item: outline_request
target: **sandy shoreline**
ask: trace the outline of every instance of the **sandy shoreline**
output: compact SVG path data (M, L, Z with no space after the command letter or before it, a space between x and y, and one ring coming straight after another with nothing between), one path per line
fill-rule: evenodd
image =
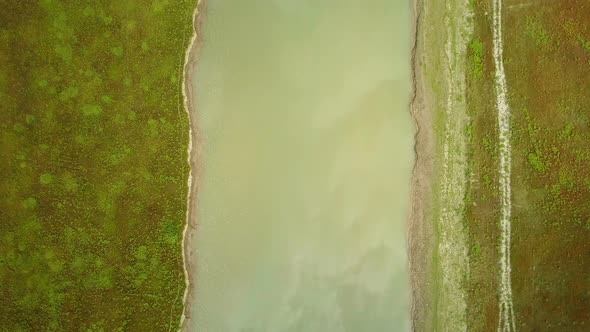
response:
M188 162L190 166L190 171L188 181L187 210L185 226L182 239L182 254L186 287L184 292L183 301L183 311L180 321L180 331L189 331L191 319L190 314L194 300L193 288L195 276L190 271L194 271L193 256L195 250L192 241L196 227L196 211L195 206L198 184L196 180L200 172L198 161L201 153L201 141L199 138L199 131L196 122L196 115L193 111L195 98L193 88L193 83L192 78L189 74L197 64L202 43L202 36L201 32L204 15L206 12L206 0L197 0L197 5L193 13L193 27L191 39L185 55L185 62L183 72L183 84L182 91L184 99L184 107L189 119L189 133Z
M432 265L432 257L434 246L434 231L429 219L432 207L432 189L434 157L435 152L431 96L426 95L425 81L422 63L424 62L424 49L421 26L422 13L425 5L423 0L412 0L413 16L413 42L411 60L413 92L410 107L410 111L415 123L416 132L415 137L415 162L412 176L411 203L407 238L408 244L409 266L412 298L411 309L412 331L421 331L432 330L429 322L432 309L431 277Z

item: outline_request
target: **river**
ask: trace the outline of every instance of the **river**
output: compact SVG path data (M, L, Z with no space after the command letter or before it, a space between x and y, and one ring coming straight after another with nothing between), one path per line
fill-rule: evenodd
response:
M193 73L196 118L203 140L202 170L197 201L197 230L192 241L197 247L193 273L196 277L195 304L191 308L192 329L199 332L360 331L409 331L410 292L407 265L406 233L413 159L414 129L408 107L411 87L410 68L411 9L409 1L395 0L209 0L199 63Z

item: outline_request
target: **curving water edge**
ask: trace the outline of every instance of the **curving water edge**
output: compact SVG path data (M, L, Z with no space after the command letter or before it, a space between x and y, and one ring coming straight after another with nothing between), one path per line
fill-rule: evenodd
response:
M197 159L200 153L200 144L196 122L192 110L194 106L194 98L192 90L192 80L190 75L187 75L197 63L199 50L202 42L200 32L202 17L207 0L196 0L195 8L192 14L192 31L188 46L185 53L182 75L182 94L184 102L184 109L187 114L189 122L189 140L187 150L187 159L190 169L187 184L188 189L187 196L187 208L185 224L182 237L182 249L183 269L185 280L185 287L183 295L183 311L180 319L179 330L188 331L187 322L190 318L190 309L193 302L192 291L193 277L190 272L192 269L190 259L193 253L194 249L191 242L192 234L196 228L195 214L194 209L196 198L197 183L196 179L199 171L198 166Z
M507 98L507 85L503 60L502 12L502 0L493 0L493 54L495 69L496 104L498 115L500 166L499 171L500 175L501 213L500 226L501 230L500 259L501 270L500 274L499 331L507 332L516 330L512 299L510 249L511 231L511 157L510 134L510 113Z

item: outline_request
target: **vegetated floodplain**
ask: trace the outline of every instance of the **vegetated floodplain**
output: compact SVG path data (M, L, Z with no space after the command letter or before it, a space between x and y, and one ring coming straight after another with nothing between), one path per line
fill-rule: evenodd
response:
M439 313L446 311L461 316L461 308L465 308L465 326L456 326L451 330L484 331L500 330L545 331L587 331L590 325L590 286L588 279L590 248L590 153L586 150L590 137L590 95L587 91L590 86L590 4L584 1L520 2L471 0L466 6L473 15L466 21L474 24L472 33L463 33L466 53L456 46L450 54L430 53L417 58L427 86L424 98L431 100L427 110L432 111L436 155L432 188L434 198L426 219L433 227L435 242L429 269L432 282L420 317L414 319L418 330L426 331L450 326ZM450 1L445 5L432 1L423 1L422 19L418 36L418 49L444 49L444 45L457 40L442 28L459 20L459 16L447 14L464 1ZM455 164L453 170L465 170L463 204L445 204L445 169L450 165L445 157L446 137L454 137L457 131L463 132L467 150L453 149L454 159L464 153L466 165ZM454 256L446 254L462 248L454 241L454 248L446 243L445 233L451 224L443 222L444 208L457 208L466 236L467 262L463 265L453 265L464 277L451 279L444 276L444 264L449 264ZM450 86L444 76L461 68L457 63L465 63L466 95L466 121L455 121L452 126L447 125L445 103L449 103L448 94L458 95L452 102L456 115L460 106L461 80ZM466 294L467 307L445 294L446 289L453 289ZM506 108L501 107L501 94L506 93ZM452 288L451 280L460 281ZM506 159L508 146L511 160ZM452 60L463 56L461 62Z
M590 140L589 121L590 53L588 41L590 37L590 5L585 1L569 1L520 3L504 2L503 9L504 62L510 109L510 143L512 147L511 201L512 205L512 242L511 249L513 306L516 330L530 331L535 330L586 331L590 323L590 288L587 277L590 265L587 258L590 254L590 209L587 202L590 198L590 155L586 150ZM470 157L471 181L466 201L468 208L465 215L470 237L469 312L469 330L494 329L498 323L499 268L501 231L500 227L501 205L499 170L500 157L494 83L495 72L490 14L493 10L491 1L472 1L475 14L475 33L468 59L473 75L468 76L469 113L472 119Z
M184 281L181 251L181 235L185 218L188 168L187 160L188 120L182 105L181 80L185 49L191 34L191 17L196 1L61 1L4 1L0 15L0 173L0 297L0 327L7 331L69 330L100 331L132 330L139 331L176 329L181 312Z

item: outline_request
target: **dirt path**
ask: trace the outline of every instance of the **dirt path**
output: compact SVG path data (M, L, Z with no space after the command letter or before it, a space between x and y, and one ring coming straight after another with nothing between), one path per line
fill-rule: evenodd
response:
M501 213L500 226L501 230L500 259L500 290L499 313L499 331L515 331L515 323L512 299L510 250L511 232L511 156L510 133L510 112L507 100L507 85L503 60L502 12L503 0L494 0L493 5L493 55L495 70L496 106L498 113L499 144L500 160L499 178L501 202Z

